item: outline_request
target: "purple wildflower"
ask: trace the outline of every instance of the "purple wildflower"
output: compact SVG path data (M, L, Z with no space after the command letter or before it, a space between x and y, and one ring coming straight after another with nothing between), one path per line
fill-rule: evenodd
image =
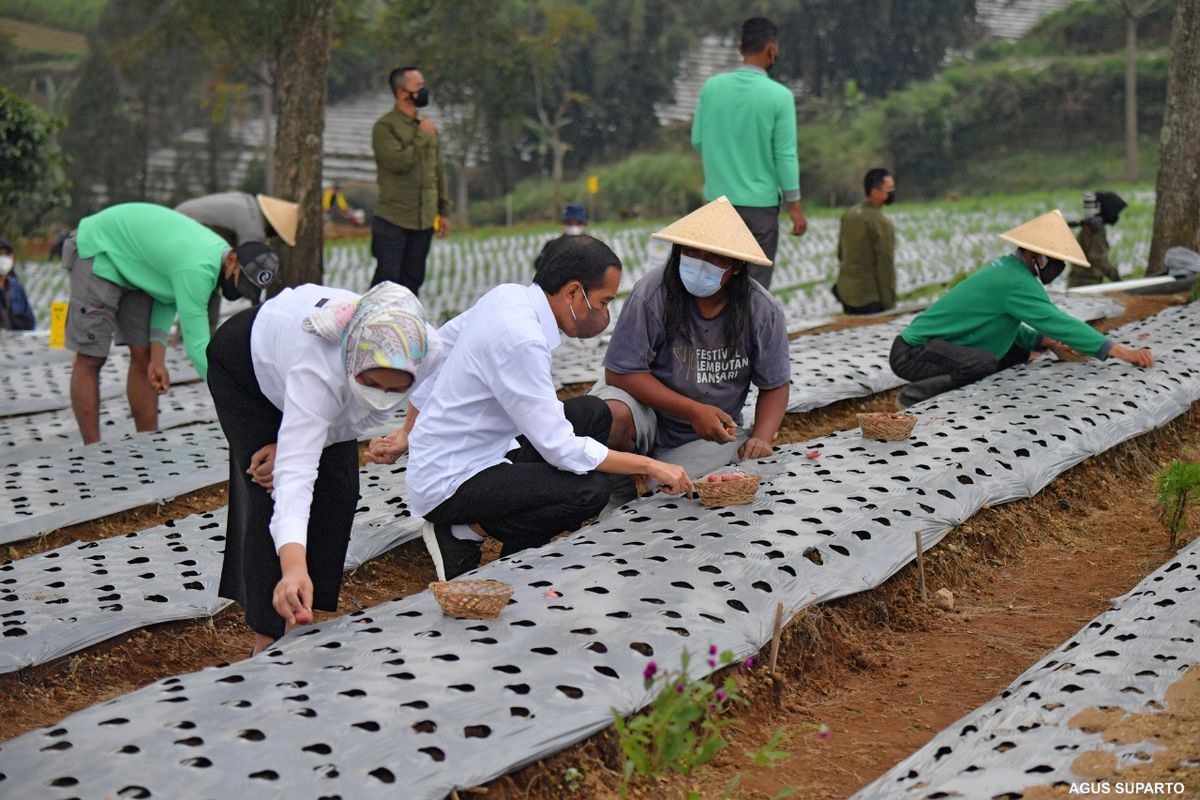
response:
M680 683L676 685L675 689L677 693L683 693L685 690L685 685L682 683Z
M727 697L726 693L722 690L718 690L715 695L718 702L723 702Z
M743 669L750 669L753 667L754 661L753 657L747 657L743 663Z
M644 669L643 676L646 681L649 681L653 679L657 672L657 667L655 661L650 661Z
M715 668L717 663L715 659L711 658L709 658L707 662L710 667L711 668Z
M709 653L710 656L715 656L718 651L716 644L710 644Z

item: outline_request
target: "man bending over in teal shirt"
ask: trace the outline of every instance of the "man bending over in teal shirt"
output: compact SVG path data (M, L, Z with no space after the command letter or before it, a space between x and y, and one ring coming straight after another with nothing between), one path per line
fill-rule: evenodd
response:
M1065 261L1087 269L1087 260L1059 211L1053 211L1000 235L1002 239L1018 246L1016 252L991 262L959 284L917 317L894 341L889 360L895 375L912 382L900 392L899 403L903 408L1027 360L1032 349L1067 347L1103 360L1112 355L1139 367L1151 367L1155 361L1149 348L1132 349L1116 343L1083 322L1061 310L1049 298L1044 288L1065 269Z
M157 394L165 393L171 383L165 364L165 346L177 314L186 351L203 381L207 373L206 351L210 334L207 308L210 295L218 285L227 299L247 298L256 301L275 275L279 263L276 254L262 242L248 242L232 249L220 236L194 220L165 207L144 203L118 204L84 219L63 247L63 267L69 271L70 301L66 328L66 346L76 353L71 380L71 402L85 445L99 441L99 374L114 340L131 348L127 392L136 428L139 432L157 429Z

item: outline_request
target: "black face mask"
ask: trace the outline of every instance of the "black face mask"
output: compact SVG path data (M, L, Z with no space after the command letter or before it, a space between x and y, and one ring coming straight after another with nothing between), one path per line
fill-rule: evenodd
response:
M1045 265L1038 270L1038 276L1043 285L1048 285L1054 281L1065 269L1065 262L1059 259L1047 258Z
M588 311L586 316L581 317L577 315L573 307L568 306L577 327L576 337L580 339L588 339L598 335L606 329L610 322L610 316L607 309L597 309L592 306L585 291L583 295Z
M423 87L416 92L409 92L410 97L415 107L421 108L427 106L429 102L429 93L427 88Z
M232 278L227 278L222 270L218 283L223 297L231 302L244 298L255 302L259 299L261 290L243 275L239 275L236 280Z
M891 205L895 202L896 196L895 190L893 190L888 193L884 202L885 205Z

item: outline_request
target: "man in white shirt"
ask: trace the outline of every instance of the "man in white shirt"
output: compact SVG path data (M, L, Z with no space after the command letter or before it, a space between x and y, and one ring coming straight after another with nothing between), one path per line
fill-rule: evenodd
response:
M413 394L405 427L371 444L370 457L387 462L408 448L407 482L412 513L427 519L423 534L440 579L449 580L479 565L481 541L489 535L503 542L502 556L542 544L601 512L609 499L610 485L604 474L648 474L667 493L690 493L692 484L683 468L644 456L607 449L612 417L604 401L587 395L559 402L551 376L551 352L565 335L581 338L597 337L609 324L608 306L618 291L622 266L616 255L601 242L587 235L558 239L548 249L531 285L503 284L440 329L444 356L435 371Z

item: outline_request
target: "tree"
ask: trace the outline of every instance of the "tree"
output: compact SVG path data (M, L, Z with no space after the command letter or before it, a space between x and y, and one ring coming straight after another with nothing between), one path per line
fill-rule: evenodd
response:
M554 207L561 207L564 158L571 146L564 137L563 128L575 121L574 109L589 102L589 96L575 88L573 70L574 62L597 25L596 18L580 7L563 2L555 2L544 5L533 4L527 32L521 36L521 42L528 49L534 99L534 128L542 138L551 160L551 178L554 188Z
M212 66L201 49L195 47L187 27L175 24L174 7L159 0L109 0L88 38L89 52L78 69L79 81L66 102L67 127L62 140L70 160L69 173L75 188L74 203L77 212L88 213L99 202L112 203L145 199L154 191L167 194L169 176L156 175L151 166L151 154L160 147L176 145L184 129L204 123L205 115L200 106L201 78Z
M698 37L694 19L699 13L690 4L672 0L586 0L584 6L597 21L597 26L589 38L578 71L578 88L592 98L581 109L579 125L567 130L566 135L572 142L575 166L582 166L583 160L617 160L634 151L652 146L661 139L662 129L654 110L656 105L673 100L674 83L682 57Z
M301 284L322 282L323 230L321 210L324 116L336 0L182 0L179 8L180 22L197 34L228 74L254 76L269 87L276 120L272 159L268 160L268 192L300 203L296 245L280 252L280 276L272 290Z
M29 232L47 212L66 204L69 198L61 153L53 135L61 125L61 119L46 117L30 104L5 87L0 86L0 232Z
M831 89L839 92L846 81L852 78L867 95L878 98L911 82L933 76L951 51L969 46L977 34L975 0L795 0L784 5L760 0L747 8L740 6L727 14L723 35L735 35L742 19L754 13L768 16L779 26L781 51L775 77L783 80L802 79L809 91L819 96Z
M1139 180L1138 151L1137 90L1137 37L1138 25L1141 20L1164 5L1165 0L1117 0L1126 17L1125 74L1125 162L1126 180L1133 182Z
M275 146L274 192L298 203L300 212L295 246L284 249L280 256L281 287L322 282L323 269L322 167L325 102L332 41L334 0L291 0L287 14L282 19L274 49L277 112Z
M1200 0L1177 0L1172 34L1166 105L1162 127L1156 191L1157 199L1147 275L1157 275L1165 273L1163 258L1168 247L1179 245L1200 250L1200 171L1200 116L1195 112L1200 106Z

